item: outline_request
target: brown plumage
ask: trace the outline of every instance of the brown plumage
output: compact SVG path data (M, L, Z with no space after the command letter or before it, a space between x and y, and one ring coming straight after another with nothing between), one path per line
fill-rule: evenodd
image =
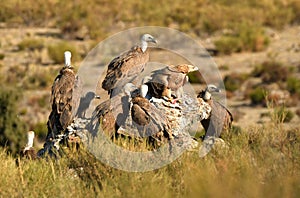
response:
M94 136L98 133L98 129L100 125L103 131L107 136L111 137L115 132L117 128L116 121L116 119L113 113L113 108L111 105L111 101L109 100L107 100L103 102L96 107L93 113L91 121L91 125L89 126L89 130Z
M216 101L211 98L211 93L214 92L218 92L220 91L216 86L212 85L208 85L206 89L204 91L200 92L197 98L202 99L206 102L209 103L212 109L210 117L207 119L202 120L201 123L206 132L206 136L210 136L219 137L223 131L226 131L230 129L233 121L233 117L230 111L224 106L220 103Z
M134 97L131 102L132 102L131 113L132 119L137 127L141 134L139 135L144 136L149 136L154 135L159 132L167 132L169 135L170 127L168 121L166 117L163 112L162 112L149 102L149 100L139 95L135 97Z
M79 80L74 71L74 68L70 64L71 52L65 52L65 66L61 69L59 74L54 81L52 88L51 100L50 101L52 106L52 110L49 117L47 124L48 128L48 133L47 138L54 138L55 135L60 134L60 132L65 130L69 124L73 121L74 116L74 112L77 108L78 104L78 98Z
M154 135L157 133L167 131L165 132L169 133L170 129L168 121L163 113L152 104L145 98L140 95L139 89L132 84L129 83L124 86L122 94L115 96L110 99L105 101L96 107L91 120L88 130L95 136L96 136L99 130L99 127L101 127L104 133L110 137L116 132L117 132L120 127L124 127L130 131L138 130L139 134L135 134L141 137Z
M181 98L183 93L183 87L184 85L187 81L187 74L194 71L198 70L198 68L192 65L184 64L174 66L172 65L161 69L153 71L151 76L152 78L151 82L145 83L148 85L150 94L155 97L159 98L163 96L167 96L170 100L172 97L172 91L174 91L177 98Z
M96 107L92 115L90 125L89 123L88 129L93 136L97 135L99 131L99 127L102 127L101 128L106 135L110 137L116 132L121 125L123 125L126 119L129 114L130 102L130 93L135 89L134 87L124 86L121 93L103 102Z
M141 45L133 47L131 50L122 54L115 58L109 63L107 73L102 83L102 88L108 91L111 96L113 89L119 86L120 87L133 80L143 71L146 64L149 60L149 52L147 49L147 42L151 42L156 43L154 37L148 34L144 34L141 38Z

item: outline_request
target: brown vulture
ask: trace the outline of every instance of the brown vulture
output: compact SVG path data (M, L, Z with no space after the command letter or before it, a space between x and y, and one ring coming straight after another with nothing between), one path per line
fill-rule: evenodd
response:
M167 97L168 99L172 100L172 91L175 92L175 97L180 99L182 97L184 84L188 81L188 77L187 74L191 72L199 70L198 69L198 68L192 65L184 64L180 64L175 66L171 65L161 69L153 71L151 76L152 80L147 82L149 94L157 98L163 97Z
M102 83L102 88L107 91L111 97L116 94L112 93L115 88L124 86L126 83L131 82L143 71L146 64L149 60L149 50L147 50L148 42L157 43L154 37L149 34L145 34L141 36L140 45L132 47L130 50L116 57L109 63L107 72L105 77Z
M56 77L52 86L51 103L52 110L49 116L47 124L48 130L48 134L46 140L47 141L52 138L52 139L66 129L68 125L70 125L73 120L76 111L78 106L79 96L79 78L75 75L74 69L71 65L71 52L67 51L64 53L65 59L65 65L60 71L59 75Z
M220 90L214 85L208 85L206 89L200 92L197 96L198 100L202 99L210 105L212 110L209 118L207 119L202 119L201 123L206 132L206 136L211 136L218 137L221 135L222 131L229 130L232 124L233 118L232 114L230 112L227 108L217 101L213 100L211 97L211 93L216 92L220 92Z

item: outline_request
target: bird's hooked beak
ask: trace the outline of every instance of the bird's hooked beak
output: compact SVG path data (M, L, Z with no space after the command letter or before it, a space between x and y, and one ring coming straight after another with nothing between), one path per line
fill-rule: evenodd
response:
M151 41L150 42L157 44L159 42L154 38L152 37Z

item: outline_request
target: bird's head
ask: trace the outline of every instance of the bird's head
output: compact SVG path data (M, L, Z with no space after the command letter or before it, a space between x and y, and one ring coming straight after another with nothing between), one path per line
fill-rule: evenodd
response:
M141 48L144 53L146 51L148 46L148 42L151 42L157 44L157 41L152 35L148 34L143 34L141 37Z
M65 66L71 66L71 56L72 56L70 51L65 51L64 54Z
M176 67L178 71L182 73L187 74L191 72L199 70L197 69L199 68L193 65L185 64L179 64L181 65L177 65Z
M135 97L139 92L139 90L135 85L131 83L127 83L123 88L124 92L126 96L129 96L129 98Z
M221 90L216 86L212 84L208 84L210 85L207 85L206 90L207 92L212 93L217 92L221 92Z
M141 41L144 42L151 42L157 44L157 41L152 35L148 34L143 34L141 37Z

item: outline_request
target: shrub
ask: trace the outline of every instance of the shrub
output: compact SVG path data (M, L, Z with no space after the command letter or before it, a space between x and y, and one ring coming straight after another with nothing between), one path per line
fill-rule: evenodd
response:
M79 56L75 47L66 42L63 41L56 44L50 45L48 48L49 57L57 64L63 64L64 62L64 52L68 50L69 51L71 51L72 55L72 61L75 61L79 59Z
M287 82L287 89L290 93L299 95L300 97L300 79L299 79L295 77L288 77Z
M266 90L262 88L258 87L256 88L252 91L251 90L250 95L251 103L255 105L260 104L264 104L265 102Z
M234 74L227 75L225 76L224 81L225 88L227 91L231 91L231 92L235 91L240 88L240 87L247 78L249 76L246 74L242 74L232 73Z
M287 109L283 106L279 106L281 107L276 107L274 110L274 114L275 120L277 120L279 122L289 122L293 119L294 115L295 114L291 111Z
M1 53L0 54L0 60L3 60L5 58L5 54Z
M275 82L286 81L289 75L289 68L282 65L282 63L273 61L266 61L261 64L256 66L252 72L251 75L255 77L261 77L264 82L267 83L271 83Z
M40 39L34 39L29 38L25 39L18 44L18 46L19 50L23 50L27 49L32 51L37 50L41 50L44 46L44 41Z
M236 34L227 35L223 36L218 40L214 41L217 49L221 54L225 54L228 55L232 53L244 51L250 51L255 52L264 50L268 45L269 44L269 40L267 36L265 34L262 28L250 25L242 24L243 25L238 25L236 28Z
M229 55L236 52L240 52L242 49L242 43L236 37L228 36L224 36L219 39L220 40L215 41L215 45L218 52L221 54Z
M36 123L33 127L33 131L35 132L35 135L39 138L37 139L44 140L46 139L47 131L48 131L46 122L38 122L40 123Z
M25 139L26 141L25 133L27 128L25 124L19 119L18 114L18 108L17 103L22 95L21 90L18 89L1 86L0 93L0 146L8 146L8 150L14 154L21 149L22 146L25 146Z

